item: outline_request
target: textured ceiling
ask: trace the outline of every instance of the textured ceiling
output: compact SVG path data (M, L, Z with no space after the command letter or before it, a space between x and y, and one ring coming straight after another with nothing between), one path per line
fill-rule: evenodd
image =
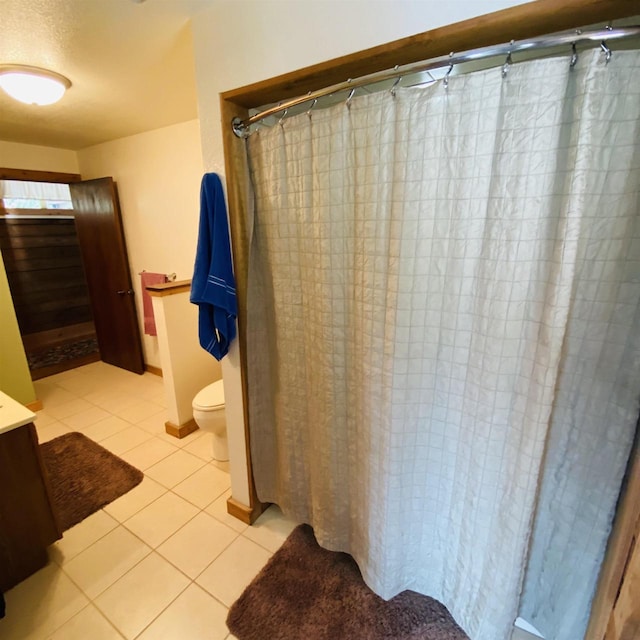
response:
M20 104L0 90L0 140L75 149L192 119L197 117L195 74L190 25L190 17L210 5L213 0L147 0L143 2L131 0L0 0L0 22L3 26L0 41L0 64L18 63L47 68L67 76L72 81L72 87L58 104L40 107Z

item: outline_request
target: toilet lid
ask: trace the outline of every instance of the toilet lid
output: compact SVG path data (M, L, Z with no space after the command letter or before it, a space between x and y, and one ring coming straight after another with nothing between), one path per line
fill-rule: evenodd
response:
M225 405L224 404L224 388L222 379L215 382L203 388L195 397L193 401L193 407L197 409L209 409Z

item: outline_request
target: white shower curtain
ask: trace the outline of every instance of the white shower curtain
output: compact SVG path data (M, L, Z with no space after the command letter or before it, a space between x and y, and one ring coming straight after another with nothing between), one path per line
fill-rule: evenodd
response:
M640 385L640 225L638 219L640 172L640 57L637 52L617 52L607 66L599 52L589 52L571 70L567 59L538 60L512 66L504 80L496 69L451 78L448 84L355 97L351 103L294 117L249 138L249 154L255 197L248 298L248 376L252 458L259 499L279 504L286 513L313 526L321 545L353 554L368 585L386 599L409 588L442 600L473 640L506 640L519 610L526 571L522 612L534 618L550 640L581 639L637 417Z

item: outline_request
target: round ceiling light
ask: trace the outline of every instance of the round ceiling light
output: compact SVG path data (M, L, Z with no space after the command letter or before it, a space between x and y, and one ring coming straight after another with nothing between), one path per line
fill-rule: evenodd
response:
M6 64L0 66L0 87L11 97L26 104L47 105L52 104L60 100L71 84L70 80L63 76L51 71L35 67L23 65Z

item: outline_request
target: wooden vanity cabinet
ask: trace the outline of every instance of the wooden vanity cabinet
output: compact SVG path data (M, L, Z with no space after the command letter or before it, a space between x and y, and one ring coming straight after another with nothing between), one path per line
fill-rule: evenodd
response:
M34 424L30 423L0 434L0 592L6 591L45 565L48 560L46 547L62 536L52 505L47 475L44 468Z

